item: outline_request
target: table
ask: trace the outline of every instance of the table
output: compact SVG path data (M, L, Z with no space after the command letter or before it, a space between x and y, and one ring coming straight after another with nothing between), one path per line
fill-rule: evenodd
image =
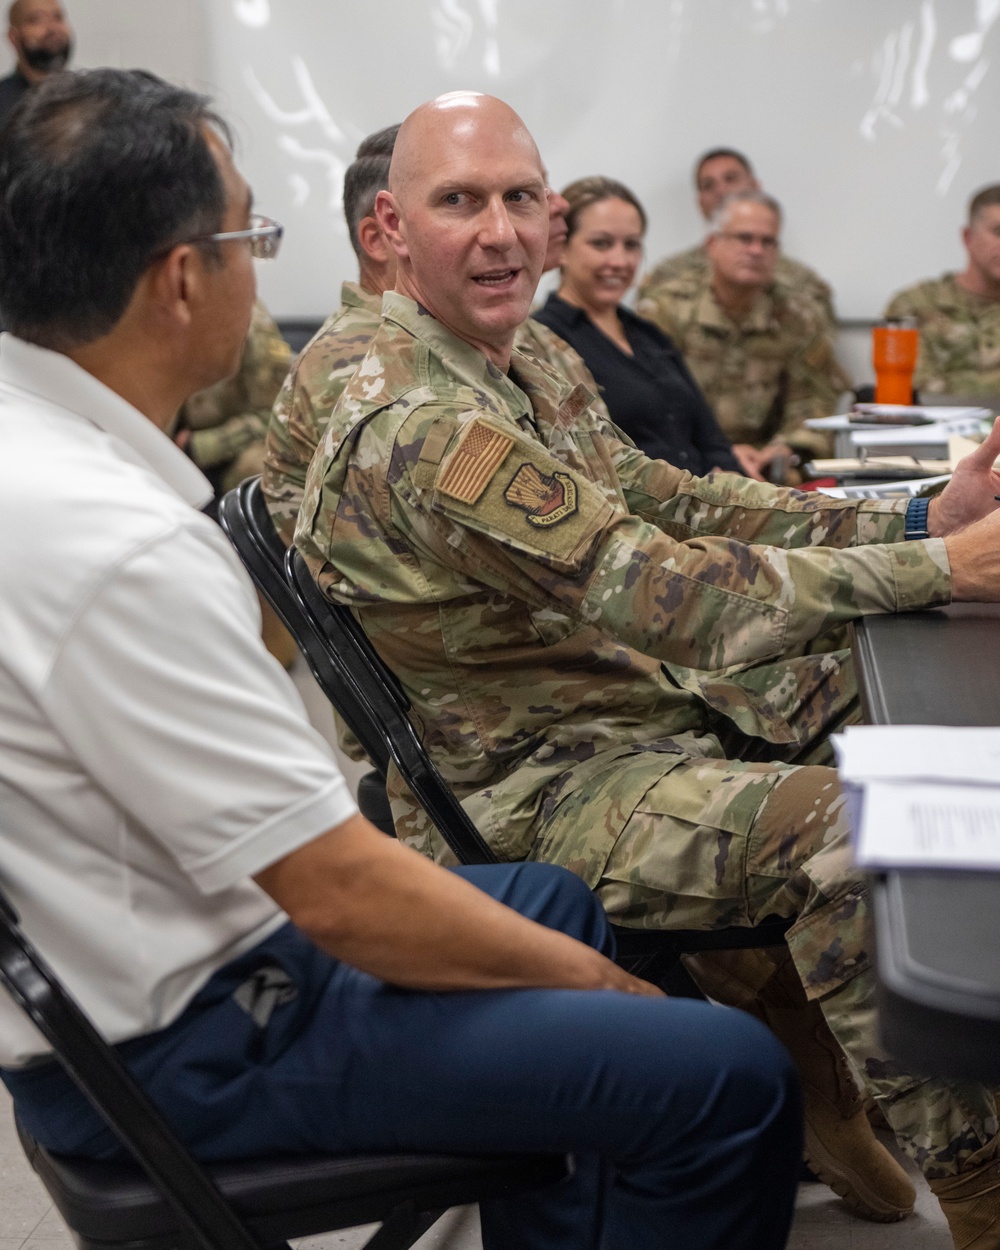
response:
M1000 873L899 870L872 879L880 1024L884 1046L908 1068L950 1078L995 1082L1000 1080ZM853 652L865 719L872 724L1000 725L1000 605L955 604L943 609L861 619L854 625Z

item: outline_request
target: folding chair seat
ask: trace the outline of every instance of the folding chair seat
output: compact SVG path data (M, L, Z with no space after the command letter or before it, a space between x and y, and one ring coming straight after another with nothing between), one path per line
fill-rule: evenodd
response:
M0 982L48 1041L62 1065L140 1164L61 1157L45 1150L18 1126L26 1155L83 1250L288 1250L289 1239L380 1221L382 1226L367 1243L368 1250L407 1250L447 1208L554 1183L569 1174L569 1159L560 1155L450 1156L437 1155L293 1156L199 1165L183 1146L21 930L14 910L0 893Z

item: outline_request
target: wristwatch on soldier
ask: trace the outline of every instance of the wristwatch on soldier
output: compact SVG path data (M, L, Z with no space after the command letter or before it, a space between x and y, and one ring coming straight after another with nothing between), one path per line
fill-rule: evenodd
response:
M906 540L928 539L930 535L927 525L929 505L930 501L929 497L912 498L908 504L905 515L904 530L904 536Z

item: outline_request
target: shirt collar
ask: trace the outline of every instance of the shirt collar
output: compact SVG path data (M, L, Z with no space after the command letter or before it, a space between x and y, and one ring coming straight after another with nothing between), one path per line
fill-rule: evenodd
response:
M480 351L451 333L429 312L416 302L394 291L388 291L383 295L382 316L401 326L427 347L435 356L447 362L450 371L461 381L474 388L481 388L496 394L516 411L522 412L531 407L525 394L508 375L500 370Z
M382 304L382 296L371 293L366 290L357 283L344 281L341 288L341 302L343 306L362 308L378 314Z
M773 301L769 288L758 291L747 315L738 321L727 312L718 301L711 287L710 268L699 294L695 318L701 325L727 331L735 327L742 333L751 332L770 332L778 327L773 313Z
M551 291L546 301L545 308L555 314L566 326L575 326L589 321L589 318L584 310L563 299L556 291Z
M50 351L5 333L0 336L0 389L18 391L63 410L75 417L84 419L105 433L115 442L117 451L128 461L151 471L192 507L201 509L213 498L213 490L207 479L195 465L163 432L124 399L62 353Z
M997 301L989 297L971 292L960 286L957 281L959 275L955 273L945 273L935 300L940 308L966 310L970 308L977 309L995 306Z

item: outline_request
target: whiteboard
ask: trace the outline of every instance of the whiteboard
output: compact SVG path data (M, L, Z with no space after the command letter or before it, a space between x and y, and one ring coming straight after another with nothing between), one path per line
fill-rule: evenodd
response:
M444 91L470 86L499 95L518 109L535 136L555 186L595 172L620 178L635 190L649 212L648 262L694 243L703 232L691 191L691 162L702 150L722 143L749 153L763 185L786 206L785 250L816 268L833 284L841 317L875 317L897 288L964 264L959 235L969 194L1000 177L1000 0L203 0L206 84L237 127L241 165L252 181L259 208L287 225L281 260L260 270L262 294L277 316L322 317L338 302L339 282L357 271L340 212L342 175L363 135L403 118L416 104Z

